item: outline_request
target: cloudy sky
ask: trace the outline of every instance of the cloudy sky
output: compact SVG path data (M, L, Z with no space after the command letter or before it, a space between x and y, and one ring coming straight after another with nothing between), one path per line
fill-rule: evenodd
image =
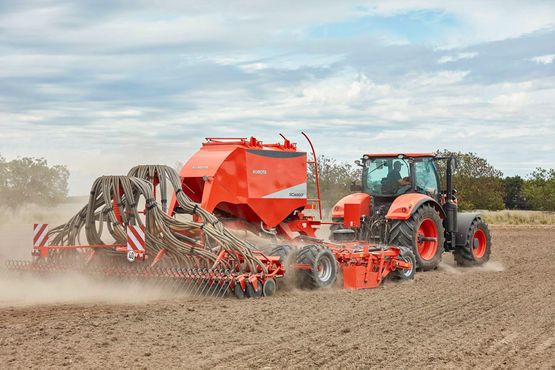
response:
M0 154L9 159L19 156L41 156L53 164L67 164L72 172L70 193L83 195L96 175L124 173L137 163L165 163L171 165L190 156L206 136L254 136L271 143L282 133L306 148L299 131L307 131L320 153L351 162L365 152L430 151L442 148L477 152L508 175L526 175L536 166L555 167L555 1L434 1L430 0L367 2L339 1L120 1L5 1L0 1Z

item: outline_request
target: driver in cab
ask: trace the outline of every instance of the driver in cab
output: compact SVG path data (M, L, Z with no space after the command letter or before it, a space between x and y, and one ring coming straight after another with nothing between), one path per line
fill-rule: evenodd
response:
M385 180L385 183L388 188L392 190L393 193L396 193L399 189L401 187L410 185L410 177L401 177L400 171L402 167L402 163L399 161L395 161L393 165L393 169L389 172Z

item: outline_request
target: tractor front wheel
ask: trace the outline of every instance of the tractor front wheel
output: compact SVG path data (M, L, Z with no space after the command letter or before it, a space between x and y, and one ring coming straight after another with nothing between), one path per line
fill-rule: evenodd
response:
M439 214L432 206L425 204L415 211L408 220L394 220L389 231L389 243L392 245L409 247L414 254L416 261L417 268L421 269L425 271L435 269L441 261L444 248L444 230L442 220Z
M491 236L487 225L481 218L476 218L469 227L466 237L466 241L464 246L458 246L454 252L454 258L459 266L475 266L480 265L488 261L491 253Z

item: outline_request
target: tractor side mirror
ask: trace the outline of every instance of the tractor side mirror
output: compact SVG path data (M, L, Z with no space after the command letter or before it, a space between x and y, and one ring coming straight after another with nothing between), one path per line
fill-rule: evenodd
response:
M361 185L354 182L350 185L350 191L354 192L358 192L362 191L362 187Z

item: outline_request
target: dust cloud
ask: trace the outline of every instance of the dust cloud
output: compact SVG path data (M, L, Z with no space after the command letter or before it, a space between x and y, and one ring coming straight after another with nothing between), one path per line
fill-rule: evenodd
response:
M72 198L72 201L49 207L30 204L22 205L14 209L0 206L0 265L1 267L6 259L20 259L29 260L31 257L33 230L33 223L47 223L52 228L66 222L81 209L87 200L83 198Z
M42 304L81 303L108 303L112 304L141 303L175 297L176 293L135 282L124 282L100 280L76 273L51 276L35 275L2 271L5 261L9 259L22 260L31 260L33 229L33 223L48 223L51 228L67 221L86 204L86 198L79 198L74 201L51 207L47 207L32 205L24 205L15 209L0 207L0 274L0 307L13 306L24 306Z
M441 271L443 271L449 274L459 275L463 273L461 269L454 266L444 261L443 261L439 264L438 269Z
M496 261L490 261L484 264L484 265L471 268L471 270L485 272L501 272L505 271L505 267L500 262Z
M183 295L183 293L176 293L162 288L145 285L138 282L125 282L98 280L76 273L67 273L55 276L43 276L28 274L13 274L6 272L0 276L0 307L17 306L25 306L41 304L93 303L118 304L138 304L165 299L175 299L177 295Z
M506 270L503 264L497 261L490 261L481 266L469 267L459 267L444 261L439 264L439 270L445 272L449 274L458 275L480 272L502 272Z

